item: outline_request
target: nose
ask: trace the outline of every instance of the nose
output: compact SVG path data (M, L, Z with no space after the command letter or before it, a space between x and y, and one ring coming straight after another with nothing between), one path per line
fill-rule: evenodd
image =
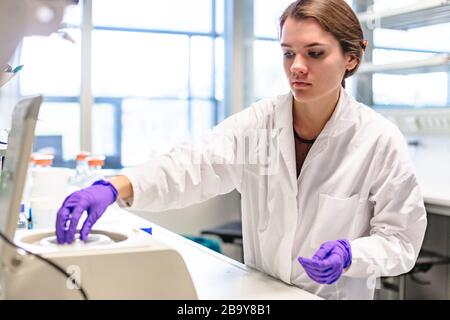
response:
M304 60L301 56L300 54L297 54L291 66L291 72L294 73L299 73L303 74L307 73L308 70L306 64Z

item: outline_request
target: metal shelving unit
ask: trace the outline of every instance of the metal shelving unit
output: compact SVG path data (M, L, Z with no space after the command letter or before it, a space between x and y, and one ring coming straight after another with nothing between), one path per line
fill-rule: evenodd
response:
M395 74L402 74L404 75L409 74L420 73L441 72L445 72L450 70L450 54L439 54L427 59L418 60L387 64L362 64L358 72L361 73L372 73Z
M376 11L372 9L371 3L367 2L362 8L364 12L359 13L358 17L365 30L366 37L373 40L373 30L377 27L388 29L405 30L445 23L450 23L450 0L418 0L418 1L405 7ZM439 72L450 72L450 53L446 52L436 54L430 58L419 60L385 64L362 63L358 71L361 83L360 88L372 84L372 75L376 73L405 75L412 74ZM362 98L362 102L368 105L373 105L373 98L371 93L366 91ZM369 42L369 47L366 53L370 62L372 55L372 50L376 48ZM446 41L448 35L442 35L442 41ZM391 50L401 49L392 47ZM448 104L450 107L450 94Z
M449 22L450 10L450 0L423 0L406 7L374 12L366 12L359 15L360 23L379 22L382 28L405 30L409 29Z

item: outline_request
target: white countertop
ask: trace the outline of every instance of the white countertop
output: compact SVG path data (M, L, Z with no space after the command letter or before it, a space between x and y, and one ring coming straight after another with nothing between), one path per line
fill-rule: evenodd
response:
M450 168L448 164L450 163L450 147L447 142L448 138L422 137L423 141L419 147L409 147L411 157L420 186L424 197L424 201L427 208L428 213L444 215L450 216Z
M433 182L421 181L420 184L424 197L425 203L438 205L450 207L450 183L437 182Z
M145 228L152 227L154 238L175 249L181 254L189 270L198 294L199 299L221 299L226 300L231 299L244 300L248 299L263 300L265 299L270 300L285 299L292 300L316 300L321 298L296 287L288 285L281 281L276 279L216 252L183 237L124 210L116 209L121 211L118 222L122 225L126 224L132 227ZM114 222L102 222L105 224Z
M419 182L424 198L425 205L427 209L428 213L450 216L450 180L449 183L433 181L423 181L419 181Z

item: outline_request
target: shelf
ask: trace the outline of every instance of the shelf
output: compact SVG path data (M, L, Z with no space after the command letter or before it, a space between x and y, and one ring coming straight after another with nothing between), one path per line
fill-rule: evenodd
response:
M410 109L374 109L379 113L396 124L404 134L436 134L440 135L442 134L446 135L450 134L450 109L440 108L431 109L429 108L416 109L415 107Z
M406 30L408 29L421 27L450 22L450 0L431 0L423 1L423 0L411 5L399 8L385 10L372 12L366 12L359 14L359 19L362 25L365 23L370 25L379 23L381 28Z
M372 109L377 110L383 111L384 110L395 110L401 112L426 112L430 111L431 112L450 111L450 105L442 105L438 106L434 105L426 105L398 104L375 104L370 106Z
M446 72L450 70L450 54L437 54L431 58L419 60L387 64L377 64L365 63L361 64L357 74L370 74L374 73L393 74L410 74L419 73L442 72Z

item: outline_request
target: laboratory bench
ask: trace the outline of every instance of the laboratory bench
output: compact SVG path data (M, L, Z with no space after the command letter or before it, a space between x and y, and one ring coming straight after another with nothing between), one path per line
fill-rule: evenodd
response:
M446 216L450 216L450 180L448 183L440 182L436 182L420 180L419 183L422 191L427 212Z
M261 272L203 246L127 211L114 206L111 210L116 210L116 216L115 221L99 221L98 228L109 223L117 223L135 228L152 228L152 236L157 240L171 247L180 253L185 262L193 280L199 299L218 300L321 300L322 298L296 287L292 286Z
M450 267L449 263L450 251L450 171L445 166L445 157L432 153L425 154L427 150L423 149L415 149L412 155L412 159L415 166L418 182L422 192L427 213L427 227L421 250L416 265L410 273L405 276L398 277L402 288L401 291L405 299L450 299ZM432 262L437 258L438 262Z

